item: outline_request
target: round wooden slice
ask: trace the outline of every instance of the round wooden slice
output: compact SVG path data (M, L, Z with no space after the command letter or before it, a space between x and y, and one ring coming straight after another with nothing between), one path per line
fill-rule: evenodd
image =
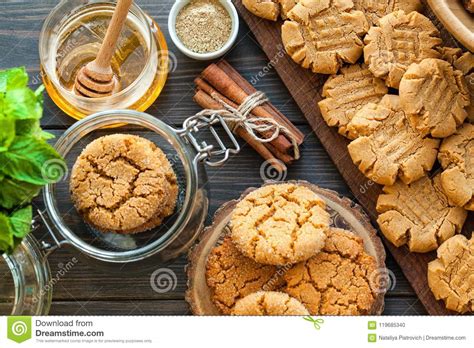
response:
M189 261L186 270L188 278L188 287L185 297L191 308L192 313L196 315L217 315L221 314L211 300L211 291L207 285L206 276L206 268L207 258L212 248L220 243L225 235L230 232L228 226L233 209L240 200L256 188L248 188L238 200L234 200L224 203L215 213L212 225L205 228L198 243L190 251L188 257ZM363 239L366 252L374 257L377 263L377 269L385 271L385 251L381 241L366 215L361 207L346 197L342 197L335 191L324 189L305 181L287 181L290 183L302 185L312 190L325 200L327 209L331 216L331 226L352 231ZM384 308L384 298L386 289L381 289L377 295L376 300L369 314L374 315L381 314ZM276 184L279 182L267 182L263 185Z

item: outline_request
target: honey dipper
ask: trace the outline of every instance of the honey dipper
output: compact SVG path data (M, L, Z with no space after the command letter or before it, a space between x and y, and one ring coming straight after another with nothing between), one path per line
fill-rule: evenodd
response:
M105 97L117 92L119 88L118 81L111 67L111 60L116 48L116 44L125 22L128 12L133 0L118 0L114 12L103 41L96 58L80 69L76 77L74 89L77 94L87 97L96 98Z

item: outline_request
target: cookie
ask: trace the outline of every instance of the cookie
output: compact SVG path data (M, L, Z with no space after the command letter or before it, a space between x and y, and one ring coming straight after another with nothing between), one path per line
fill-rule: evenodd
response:
M406 70L411 64L420 62L426 58L437 58L441 55L435 48L442 43L439 32L430 20L418 12L412 12L407 14L403 11L396 11L381 18L378 25L371 28L364 39L364 60L373 74L377 77L383 78L388 87L398 88L402 77Z
M451 204L441 187L440 175L436 175L433 179L424 177L410 184L405 184L399 181L390 186L384 186L383 193L378 198L376 208L379 214L377 221L382 232L389 241L398 247L407 244L411 252L428 252L436 249L443 242L455 234L460 232L467 215L465 210Z
M364 251L363 240L351 232L340 229L332 228L329 232L325 247L322 251L308 260L295 265L285 273L284 277L287 284L284 291L301 302L309 311L313 315L360 315L369 314L380 287L378 283L379 276L375 259Z
M325 233L329 226L330 220L330 215L325 209L325 202L315 193L305 186L290 184L275 184L262 187L251 192L238 203L232 214L230 223L232 240L243 254L259 263L277 265L284 265L306 260L320 251L324 245L326 237Z
M440 163L444 170L441 174L441 183L443 190L449 199L456 205L469 210L474 210L474 125L466 123L456 131L456 133L443 140L438 157Z
M465 79L461 71L454 69L450 63L440 59L434 59L425 59L419 63L413 64L408 68L401 81L399 91L401 104L403 108L409 115L412 122L418 130L423 134L430 134L435 137L444 138L454 133L457 127L461 125L467 116L466 108L470 103L470 97Z
M349 0L302 0L288 12L288 18L282 26L282 40L286 51L295 62L316 73L335 74L344 62L355 63L362 53L363 45L361 38L367 31L369 27L363 12L353 10L353 3Z
M355 9L362 11L365 15L368 21L370 26L376 25L380 18L395 11L403 10L405 13L409 13L415 11L421 12L423 6L420 0L376 0L378 1L370 0L353 0Z
M251 259L244 256L235 246L229 237L225 237L222 244L212 249L208 257L206 267L206 277L207 283L211 291L211 297L213 302L220 311L225 314L230 314L236 302L240 299L252 293L263 290L268 291L275 290L282 286L282 278L275 266L265 265L259 264Z
M349 138L352 138L347 129L347 125L354 115L361 107L370 102L377 102L389 91L383 80L377 78L370 72L365 64L356 64L343 67L338 74L330 76L323 86L322 95L325 99L321 100L318 104L324 119L329 126L334 126L338 127L339 133Z
M469 122L474 123L474 55L470 52L464 52L459 48L445 47L441 47L439 50L441 54L443 59L451 63L455 69L459 70L464 74L470 96L470 105L468 105L466 109Z
M75 162L72 170L70 184L71 197L78 211L88 223L103 232L131 233L138 233L158 226L164 218L172 214L176 204L178 190L176 177L171 166L163 152L154 144L148 140L137 136L125 134L115 134L98 138L87 145Z
M422 177L431 170L436 160L440 141L420 134L410 123L400 105L399 97L395 95L385 95L379 104L369 103L356 114L348 125L349 132L357 138L348 145L348 151L353 161L365 176L377 183L384 185L393 185L398 177L405 183L411 183Z
M474 312L474 234L469 241L464 235L456 235L443 243L437 251L437 259L428 263L428 283L431 290L437 300L444 300L447 309L461 313L469 312Z
M310 314L309 313L302 303L286 294L287 293L266 291L260 291L255 293L248 295L237 302L232 312L232 315L268 316L276 315L280 316L287 315L301 316Z
M275 21L281 16L283 19L287 19L287 14L296 4L299 0L242 0L244 7L253 14L259 17Z

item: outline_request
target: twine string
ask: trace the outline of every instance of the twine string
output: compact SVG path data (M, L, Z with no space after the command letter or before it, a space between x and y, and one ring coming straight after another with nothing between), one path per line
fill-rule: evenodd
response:
M205 109L196 114L196 116L211 116L216 113L223 118L229 125L234 133L238 127L244 128L249 135L255 140L262 143L267 143L276 139L281 134L286 135L293 145L295 159L299 159L300 155L298 143L292 132L272 118L264 117L257 117L250 114L254 108L268 102L268 99L263 92L258 91L246 97L244 101L240 104L238 108L233 107L222 100L212 95L211 97L223 105L224 109L219 110ZM264 132L268 136L263 136Z

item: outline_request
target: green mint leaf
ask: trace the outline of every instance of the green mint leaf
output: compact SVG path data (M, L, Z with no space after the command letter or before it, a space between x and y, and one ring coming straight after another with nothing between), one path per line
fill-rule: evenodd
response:
M3 93L9 90L26 87L28 82L28 76L24 67L17 67L19 68L14 68L6 70L0 71L0 93Z
M0 152L2 152L7 151L12 142L15 137L15 121L11 119L7 118L2 118L0 115Z
M3 102L3 113L9 117L17 119L40 119L42 115L42 103L32 90L28 88L17 88L19 89L8 90L5 94Z
M9 253L13 250L14 244L14 240L10 220L6 215L1 212L0 213L0 253L6 252Z
M41 189L41 186L25 182L21 182L7 177L3 177L3 173L0 177L0 207L7 209L11 209L17 206L23 205L31 202L32 199L38 195Z
M7 152L0 152L0 171L14 179L37 185L45 185L60 179L62 173L57 173L57 177L53 177L49 174L45 175L46 167L51 160L62 160L58 153L47 143L39 139L27 136L16 136L9 148Z
M23 238L29 233L31 229L32 215L32 206L30 205L15 211L10 215L10 222L12 229L13 236L17 238Z

